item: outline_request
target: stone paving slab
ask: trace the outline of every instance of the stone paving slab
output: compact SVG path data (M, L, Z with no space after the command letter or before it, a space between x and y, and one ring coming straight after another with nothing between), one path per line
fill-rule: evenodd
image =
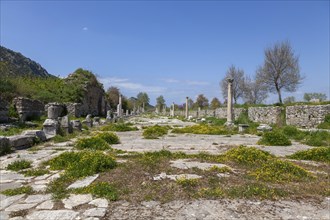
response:
M85 187L89 185L97 178L98 178L99 174L95 174L97 175L89 176L81 180L79 180L70 185L67 189L73 189Z
M207 170L213 167L217 167L219 168L226 167L230 168L226 165L217 163L203 163L196 161L192 161L189 159L178 159L180 160L170 161L171 165L169 166L174 167L180 169L188 169L196 167L197 168L203 170Z
M26 219L29 220L75 220L79 213L75 211L69 210L50 210L44 211L36 211L26 216Z
M91 195L89 194L85 194L77 195L71 194L69 197L69 198L63 200L64 206L67 209L71 209L79 205L86 204L84 203L89 203L93 199Z
M198 179L203 177L195 174L187 174L171 175L167 175L166 173L162 173L153 177L153 180L158 181L156 180L161 180L168 179L173 180L177 181L175 180L186 179Z

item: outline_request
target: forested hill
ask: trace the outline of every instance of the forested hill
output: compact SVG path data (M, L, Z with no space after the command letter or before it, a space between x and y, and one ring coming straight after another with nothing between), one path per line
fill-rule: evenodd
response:
M13 51L2 46L0 46L0 76L24 76L31 75L29 76L48 77L53 77L53 75L49 74L46 69L44 69L41 65L34 61L26 57L20 53Z

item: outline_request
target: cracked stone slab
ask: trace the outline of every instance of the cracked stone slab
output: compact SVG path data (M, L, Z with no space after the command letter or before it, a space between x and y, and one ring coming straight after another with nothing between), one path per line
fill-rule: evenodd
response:
M31 214L27 215L26 218L28 220L68 220L73 220L77 218L78 212L77 212L70 210L44 210L40 211L36 211Z
M79 205L85 204L90 202L92 200L92 196L91 194L87 194L75 195L71 194L69 198L62 200L63 203L65 208L70 209Z
M32 187L34 191L41 192L42 192L46 191L47 187L46 185L37 185L34 184L30 186Z
M44 195L31 195L27 197L24 201L26 203L41 203L47 200L50 200L51 198L51 194L48 194Z
M104 208L91 208L93 209L89 209L84 212L83 215L89 217L101 217L105 216L106 212L106 209Z
M162 173L158 175L157 174L154 178L153 176L153 180L162 180L167 178L172 180L176 180L175 181L179 179L198 179L203 177L195 174L187 174L171 175L167 175L166 173Z
M49 210L53 209L54 205L54 203L50 200L48 201L46 201L40 204L40 205L36 207L36 209L40 209Z
M98 178L99 174L95 174L97 175L89 176L81 180L79 180L70 185L67 189L73 189L85 187L89 185L97 178Z
M97 198L99 199L96 199L88 203L88 204L93 205L99 208L104 208L108 207L108 201L105 199Z
M25 196L25 194L20 194L22 195L17 195L8 197L0 201L0 210L2 210L7 207L14 203L15 202L19 200Z
M203 163L195 161L191 161L188 159L178 159L180 160L171 161L171 167L174 167L180 169L189 169L194 167L198 168L202 170L207 170L213 167L217 167L220 168L224 167L228 167L227 165L216 163Z
M31 203L27 204L16 204L12 205L5 209L5 211L14 212L28 209L32 208L38 204L36 203Z

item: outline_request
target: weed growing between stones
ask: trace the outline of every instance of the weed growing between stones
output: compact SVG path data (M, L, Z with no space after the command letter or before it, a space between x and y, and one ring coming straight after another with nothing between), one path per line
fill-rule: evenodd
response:
M264 133L262 137L258 142L259 145L279 146L287 146L292 145L291 141L289 139L283 132L278 130L273 130L275 131L272 131Z
M318 131L314 132L307 132L310 134L306 136L304 143L311 146L330 146L330 132L324 131Z
M86 187L75 189L74 188L73 193L80 194L87 194L89 193L96 197L100 197L108 199L110 201L116 201L118 198L118 194L116 188L110 184L106 182L96 182L98 183L93 183L90 185Z
M25 169L30 168L32 163L31 161L26 160L22 159L24 160L18 160L11 163L7 166L7 170L19 171Z
M19 172L25 175L23 176L40 176L51 173L48 171L50 170L44 169L39 168L37 169L30 169Z
M231 130L222 126L214 126L206 124L201 124L197 125L189 126L182 128L174 128L172 131L172 133L187 133L198 134L217 135L231 135L237 133L237 131Z
M170 127L168 126L164 126L154 125L156 126L151 126L144 129L143 134L142 134L145 139L158 139L158 138L163 136L167 134Z
M120 132L131 131L135 131L139 129L137 127L133 127L129 124L123 123L112 123L114 124L110 124L105 126L101 128L101 131L115 131Z
M57 135L54 137L52 139L53 142L56 143L66 142L69 141L74 138L77 137L78 133L74 132L70 134L67 133L63 133L63 135Z
M240 147L230 149L230 150L225 153L224 156L225 160L230 161L232 161L241 165L245 165L253 167L265 163L271 159L275 157L269 153L265 151L262 151L253 147L238 146Z
M96 136L92 137L79 139L75 144L75 147L78 149L82 149L99 150L108 150L112 148L110 146L103 138Z
M299 151L291 155L287 156L287 157L291 159L304 160L309 160L323 162L330 163L330 147L316 147L311 149L303 151Z
M119 138L115 133L109 132L105 132L101 133L97 133L95 136L95 137L100 138L104 140L109 144L119 144L120 142Z
M317 126L317 128L322 129L330 129L330 114L329 114L325 116L324 122L323 122Z
M1 194L3 194L7 196L12 196L22 194L27 194L29 195L34 193L34 192L31 186L23 186L18 188L12 189L8 189L1 192Z

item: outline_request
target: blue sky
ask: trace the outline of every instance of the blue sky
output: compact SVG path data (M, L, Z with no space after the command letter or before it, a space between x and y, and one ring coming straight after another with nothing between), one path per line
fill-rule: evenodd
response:
M277 42L288 40L300 58L301 74L306 77L296 93L288 94L284 93L284 97L292 95L301 100L304 92L322 92L330 96L329 83L329 1L125 1L1 1L1 28L0 39L1 45L19 52L41 64L51 74L64 77L80 67L90 70L98 76L106 89L110 86L118 86L125 96L136 96L138 92L147 92L153 105L158 95L163 95L168 105L172 103L183 103L187 95L193 99L199 94L204 94L210 101L214 96L223 101L218 82L224 77L228 67L232 64L244 70L246 75L253 75L258 66L263 64L264 56L264 49ZM277 102L277 97L273 95L268 98L267 103Z

